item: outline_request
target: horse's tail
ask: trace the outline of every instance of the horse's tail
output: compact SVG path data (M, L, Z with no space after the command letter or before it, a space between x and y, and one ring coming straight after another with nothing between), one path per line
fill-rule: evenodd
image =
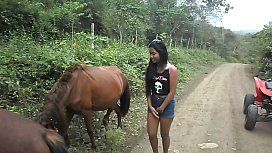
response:
M130 105L130 91L129 84L127 78L126 79L126 83L127 81L126 85L127 84L123 93L123 94L120 99L120 110L121 116L125 116L128 112Z
M46 133L43 134L43 138L47 144L51 152L52 153L68 153L65 143L62 137L56 132L52 130L47 130Z

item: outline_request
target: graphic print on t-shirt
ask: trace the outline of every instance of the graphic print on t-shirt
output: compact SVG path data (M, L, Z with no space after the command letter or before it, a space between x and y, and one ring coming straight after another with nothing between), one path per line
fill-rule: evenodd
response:
M159 90L162 90L162 84L161 83L157 81L156 83L155 81L155 85L156 93L160 93Z
M155 80L155 86L154 86L156 90L155 92L158 94L162 92L163 90L163 86L164 82L167 82L167 78L163 77L165 76L160 75L160 76L155 77L156 82Z

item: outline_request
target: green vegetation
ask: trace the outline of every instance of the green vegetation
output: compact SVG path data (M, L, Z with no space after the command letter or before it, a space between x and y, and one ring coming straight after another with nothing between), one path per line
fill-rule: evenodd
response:
M95 134L98 146L98 152L118 152L126 147L126 143L130 142L138 137L145 122L146 110L146 104L144 94L144 74L149 58L147 45L150 41L158 36L166 43L169 50L170 62L177 66L179 73L179 92L187 82L197 74L208 67L212 67L225 61L252 63L257 75L261 69L261 77L271 77L271 48L271 35L272 25L268 25L260 32L251 35L241 36L221 27L213 27L207 20L221 15L221 9L227 13L232 7L223 0L203 0L200 4L198 1L184 0L179 3L175 0L94 0L90 1L86 0L0 0L0 107L19 113L23 116L34 120L44 104L46 96L51 87L68 67L76 63L83 63L95 66L108 65L115 65L121 68L128 77L131 86L132 98L131 108L128 114L123 120L123 129L116 129L117 119L115 114L111 114L110 130L106 131L101 125L101 121L105 112L95 112L94 119ZM76 116L72 121L69 131L71 141L70 152L90 152L89 140L86 136L85 126L80 116ZM94 23L94 31L91 30L91 23ZM90 47L92 41L95 48Z
M271 78L272 74L272 67L271 63L272 57L272 41L271 37L272 33L272 24L271 22L266 25L265 26L263 30L254 34L249 34L242 36L239 37L239 42L230 58L235 59L231 61L233 61L237 60L240 62L247 63L252 65L252 71L254 75L258 75L260 77L264 79L268 79Z
M258 75L260 75L261 78L270 79L272 75L272 36L271 38L272 32L272 23L269 23L269 25L265 26L265 28L261 31L257 33L251 37L250 42L254 45L250 51L249 49L249 55L248 53L249 58L253 64L254 66L254 73Z
M109 150L113 151L118 149L127 139L139 135L138 131L142 126L146 113L146 106L143 91L144 72L148 62L149 56L147 47L138 47L132 44L121 44L113 40L109 39L105 41L105 37L97 37L95 43L96 49L91 49L88 41L82 38L89 36L87 34L82 33L75 35L75 41L67 39L40 44L36 43L27 36L21 37L15 37L10 39L9 43L2 43L0 51L1 53L0 70L1 74L1 100L0 106L19 113L26 117L34 119L43 106L46 95L52 86L67 67L76 63L86 63L94 66L107 65L116 65L121 68L128 77L130 82L133 98L129 114L123 120L123 125L126 126L122 129L116 129L115 122L113 122L112 130L105 133L104 131L97 132L97 137L104 141L99 142L101 151ZM172 48L170 51L170 62L174 64L178 67L180 79L180 88L185 83L189 81L197 72L206 67L212 66L224 60L213 52L199 49L192 49ZM84 146L84 141L81 137L84 132L85 126L82 122L80 116L72 122L70 129L70 135L72 143L70 150L72 152L84 152L91 148L89 145ZM105 112L96 112L95 123L95 128L100 130L101 120ZM112 114L112 120L117 118ZM80 127L82 133L78 135ZM101 139L106 135L106 140Z

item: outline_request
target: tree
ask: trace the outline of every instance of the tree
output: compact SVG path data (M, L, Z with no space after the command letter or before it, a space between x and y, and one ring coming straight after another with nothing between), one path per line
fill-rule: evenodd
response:
M110 35L114 37L115 38L119 38L120 42L126 41L127 42L131 42L135 40L136 40L136 38L135 33L139 34L141 38L144 36L143 33L144 32L148 22L147 23L148 19L146 17L147 10L146 9L146 5L144 1L125 0L105 0L104 2L105 10L103 10L103 21Z

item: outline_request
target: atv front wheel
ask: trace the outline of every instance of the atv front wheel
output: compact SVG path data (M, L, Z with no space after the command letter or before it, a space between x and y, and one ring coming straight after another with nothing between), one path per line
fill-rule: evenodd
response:
M246 94L244 98L243 113L246 114L247 109L249 105L254 103L255 98L253 94Z
M254 126L255 127L257 119L258 111L258 107L256 105L250 104L247 109L245 119L245 126L244 124L245 129L249 130L253 130Z

